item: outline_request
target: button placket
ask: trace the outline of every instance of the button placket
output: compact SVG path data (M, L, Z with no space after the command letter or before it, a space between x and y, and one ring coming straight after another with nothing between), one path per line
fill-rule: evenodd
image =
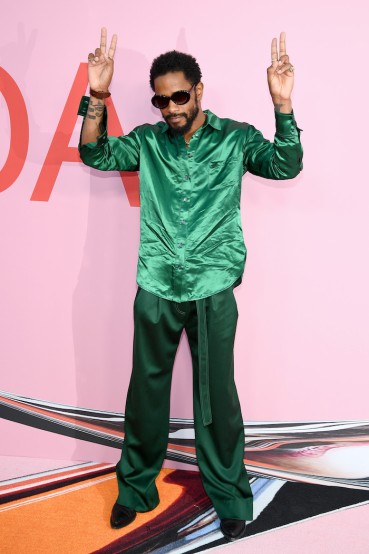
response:
M200 133L196 133L192 138L187 149L183 137L178 137L178 141L179 159L182 167L182 180L177 201L177 216L178 225L176 241L175 274L176 288L179 293L186 284L185 277L186 279L186 248L188 237L188 227L190 219L190 214L192 199L192 184L191 180L193 172L194 156Z
M175 268L178 276L183 283L184 275L184 271L186 267L186 246L189 215L191 191L191 172L192 166L189 154L186 149L185 155L182 158L182 181L178 199L178 227L176 243L176 257Z

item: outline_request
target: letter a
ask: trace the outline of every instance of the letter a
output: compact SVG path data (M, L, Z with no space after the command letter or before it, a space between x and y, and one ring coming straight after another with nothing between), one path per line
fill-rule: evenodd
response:
M85 94L88 82L87 73L87 63L81 63L80 65L51 144L30 200L39 201L48 201L52 191L60 169L63 162L78 162L82 163L79 156L78 147L69 147L69 142L73 131L77 121L77 112L81 96ZM139 206L139 190L138 177L136 173L126 172L120 172L129 202L131 206ZM112 135L122 135L123 131L119 122L118 117L111 98L107 101L109 112L109 130Z

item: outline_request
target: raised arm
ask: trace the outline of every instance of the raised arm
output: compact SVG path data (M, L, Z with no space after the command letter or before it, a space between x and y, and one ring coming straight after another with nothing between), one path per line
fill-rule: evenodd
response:
M274 179L290 179L296 177L303 167L302 162L303 152L300 140L300 130L297 126L292 107L291 95L294 82L294 69L286 52L286 33L282 32L280 36L279 53L278 57L277 39L273 38L271 46L271 64L267 71L268 86L275 109L276 131L273 143L263 137L262 133L252 126L248 128L243 151L244 170L265 178Z
M81 159L88 166L104 171L112 170L125 171L137 171L139 167L139 162L142 126L137 127L127 134L118 137L108 136L108 113L105 103L105 97L111 96L108 89L112 79L114 64L114 57L117 41L117 36L113 35L108 53L106 53L107 31L102 27L100 47L95 49L95 54L90 53L88 57L88 75L90 87L90 97L83 96L77 113L85 118L82 127L78 146Z
M100 47L95 49L95 54L91 53L88 56L88 74L90 89L99 93L107 93L113 76L114 66L114 58L117 41L117 34L113 35L108 53L106 53L107 32L106 28L101 28L101 34ZM91 96L81 135L81 145L91 142L96 142L98 136L102 134L103 130L102 121L104 112L105 98L98 98Z

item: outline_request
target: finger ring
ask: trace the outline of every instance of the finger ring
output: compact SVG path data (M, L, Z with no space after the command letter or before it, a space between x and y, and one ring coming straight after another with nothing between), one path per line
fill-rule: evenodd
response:
M294 72L294 67L292 64L289 69L289 71Z

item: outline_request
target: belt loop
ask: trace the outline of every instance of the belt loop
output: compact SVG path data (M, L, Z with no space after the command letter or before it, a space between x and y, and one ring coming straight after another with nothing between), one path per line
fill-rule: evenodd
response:
M209 375L209 366L208 345L207 326L205 304L205 299L196 300L197 315L198 323L198 352L199 374L199 388L202 416L204 427L212 423L212 416L210 402Z

